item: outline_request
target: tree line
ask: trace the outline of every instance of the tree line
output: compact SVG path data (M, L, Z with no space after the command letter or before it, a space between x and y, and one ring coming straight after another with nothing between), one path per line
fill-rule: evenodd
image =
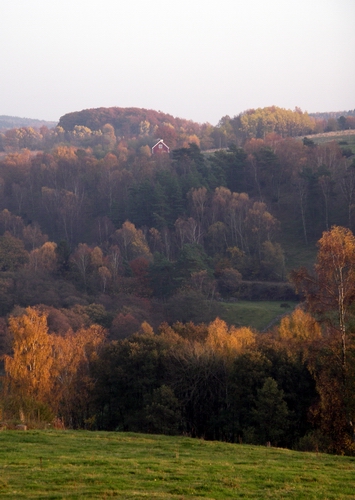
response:
M155 330L144 320L135 334L120 340L109 340L104 329L94 324L61 330L49 331L49 313L40 308L28 308L9 317L9 329L12 339L12 353L4 356L5 372L2 381L1 411L4 417L15 414L24 421L52 421L77 428L181 434L208 439L292 447L297 449L355 454L355 437L353 424L355 413L354 383L355 377L355 339L353 331L355 254L355 238L349 229L335 226L319 239L316 265L312 272L301 269L294 271L292 279L304 295L304 305L282 319L279 325L263 335L248 328L231 327L218 318L209 323L176 322L170 325L164 322Z

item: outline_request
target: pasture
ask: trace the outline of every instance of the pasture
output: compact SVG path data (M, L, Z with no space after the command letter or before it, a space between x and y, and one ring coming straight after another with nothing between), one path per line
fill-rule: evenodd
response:
M225 302L221 304L222 308L222 313L220 317L229 324L232 324L238 327L245 326L261 331L267 329L270 325L278 323L282 316L291 312L297 304L295 302L265 301L239 301L229 303ZM290 307L282 307L286 305Z
M0 433L0 499L105 499L109 498L136 499L187 500L199 498L208 499L314 499L353 499L355 490L355 458L292 451L288 450L199 440L182 437L173 437L124 433L49 430L11 431L5 430Z

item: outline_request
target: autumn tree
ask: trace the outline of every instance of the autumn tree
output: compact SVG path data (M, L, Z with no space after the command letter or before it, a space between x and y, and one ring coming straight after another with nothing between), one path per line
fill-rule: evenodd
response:
M303 292L308 308L320 316L328 330L330 334L323 358L323 363L319 363L320 356L314 361L313 368L318 385L318 390L322 399L325 393L329 394L336 386L335 393L341 403L339 407L342 411L344 424L341 426L353 434L353 423L355 412L355 403L353 395L354 366L353 353L353 342L349 324L351 309L355 292L355 237L349 229L337 226L333 226L331 230L324 233L318 244L318 255L313 276L304 268L292 274L292 278L299 290ZM323 405L320 410L323 422L329 419L329 413L332 409ZM347 362L350 356L351 363Z
M282 318L278 330L278 334L282 343L290 356L294 356L301 352L302 356L306 357L311 344L321 338L321 328L318 322L308 313L298 306L291 314Z
M48 241L48 236L42 233L38 223L34 223L26 226L23 230L23 240L27 249L32 250L39 247Z
M45 242L40 248L36 248L31 251L29 255L29 267L35 271L40 270L49 272L54 271L57 267L57 256L56 251L57 245L53 242Z
M124 258L129 261L139 257L146 256L144 257L150 258L151 256L147 242L142 230L136 229L135 225L128 221L126 221L121 228L116 231L113 236L113 241L118 244L120 251Z
M123 339L135 333L139 330L140 322L130 313L125 314L120 312L113 320L110 330L110 336L112 340Z
M8 396L16 400L20 413L27 419L34 416L29 414L31 407L45 405L52 410L53 414L64 418L67 425L74 425L74 414L82 426L92 384L90 377L90 363L105 337L104 329L97 325L93 325L88 328L81 328L75 332L70 329L63 335L50 334L48 330L47 315L34 308L28 307L23 315L17 316L11 316L9 320L9 330L13 337L12 356L5 355L5 382Z
M105 266L102 266L98 268L98 272L100 279L101 284L103 293L105 293L108 282L111 280L112 276L112 275L109 269Z
M248 236L249 250L257 256L260 263L262 259L262 246L264 241L271 241L272 236L279 229L279 221L268 211L265 203L258 202L254 202L252 207L248 211L245 222ZM277 251L280 255L281 248Z
M225 236L226 241L232 246L237 246L244 251L247 249L246 226L245 224L248 211L251 207L251 203L247 194L245 193L233 193L228 189L224 187L219 187L215 189L212 201L212 219L214 223L212 227L214 226L214 233L217 228L215 225L219 222L223 222L228 230ZM209 230L210 234L212 230L211 225ZM221 233L220 229L217 231Z
M244 133L247 137L252 137L263 138L267 133L275 132L283 136L292 136L303 135L310 132L314 129L315 121L305 112L304 114L298 107L293 111L273 106L255 109L244 112L240 118L240 131Z
M110 246L109 251L107 258L107 264L108 268L113 280L116 280L122 268L122 258L120 250L118 246L117 245L114 245Z
M206 345L210 347L214 352L223 355L224 359L232 358L249 346L255 345L255 335L252 330L246 327L239 328L233 327L229 327L224 321L219 318L217 318L208 325L208 334L206 340Z
M77 427L85 425L85 421L91 417L88 411L88 405L93 384L90 373L90 364L96 358L96 354L105 337L105 330L100 326L94 324L87 328L81 328L75 332L69 329L63 336L57 335L52 335L51 338L53 349L53 360L52 373L53 377L52 406L56 413L64 419L66 425Z
M336 322L328 318L334 331L338 333L340 339L341 355L341 364L344 371L346 370L347 336L347 322L349 318L350 307L353 301L355 290L355 237L349 229L334 225L331 230L324 232L318 243L318 252L314 275L309 274L304 267L297 272L293 272L291 276L300 291L304 293L307 304L312 311L324 314L334 311L336 315Z
M5 364L6 380L10 393L19 397L22 402L28 399L36 400L42 402L48 402L49 400L53 382L51 369L53 364L52 347L48 333L47 320L46 315L41 313L37 310L29 307L23 315L17 317L13 316L9 318L9 328L13 338L13 356L5 356Z
M3 235L6 232L16 238L20 238L23 234L24 228L24 224L22 218L18 216L13 215L9 210L5 209L0 213L0 230Z
M190 217L187 220L182 218L178 218L175 223L175 228L177 237L180 244L181 248L183 248L184 244L198 244L201 236L201 234L198 222L194 218Z
M261 258L261 274L264 279L282 281L284 280L285 272L285 262L284 251L279 243L273 243L270 241L266 241L262 243Z

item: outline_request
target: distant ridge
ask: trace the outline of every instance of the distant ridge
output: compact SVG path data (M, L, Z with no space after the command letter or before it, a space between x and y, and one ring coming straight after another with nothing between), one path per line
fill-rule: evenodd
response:
M342 111L321 112L308 113L308 115L316 119L323 119L327 120L331 118L337 119L342 116L346 117L347 116L355 116L355 108L354 110Z
M14 116L0 115L0 131L3 131L15 128L30 127L39 128L43 126L47 126L48 128L52 128L56 126L57 122L52 121L48 121L36 119L16 117Z

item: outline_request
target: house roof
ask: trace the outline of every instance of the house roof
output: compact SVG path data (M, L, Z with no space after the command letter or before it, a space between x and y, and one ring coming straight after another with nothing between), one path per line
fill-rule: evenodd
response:
M152 148L152 150L158 146L160 144L161 144L166 147L169 152L170 148L164 143L163 139L160 139Z

